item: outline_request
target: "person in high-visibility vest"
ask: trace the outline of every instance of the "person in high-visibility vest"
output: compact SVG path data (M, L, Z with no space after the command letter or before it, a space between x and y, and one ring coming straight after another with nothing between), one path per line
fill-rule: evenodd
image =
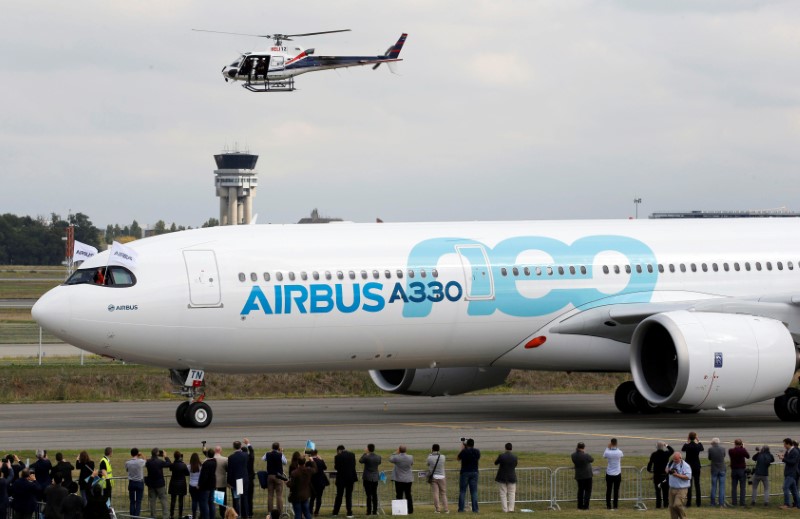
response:
M99 462L98 471L101 476L106 480L105 482L104 495L110 500L112 496L113 480L113 472L110 459L114 449L110 447L106 447L104 451L104 455Z

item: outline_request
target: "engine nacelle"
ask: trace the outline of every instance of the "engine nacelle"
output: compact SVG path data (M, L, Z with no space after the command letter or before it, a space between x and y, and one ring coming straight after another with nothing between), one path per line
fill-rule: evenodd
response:
M735 407L765 400L782 394L791 383L796 368L797 356L794 342L787 328L778 320L747 315L678 311L656 314L642 321L635 330L631 343L631 369L636 387L645 399L654 404L678 408L705 409Z
M496 386L502 384L510 372L509 368L473 367L458 368L399 369L393 370L374 370L369 372L372 379L379 388L390 393L409 395L432 396L440 396L455 395Z

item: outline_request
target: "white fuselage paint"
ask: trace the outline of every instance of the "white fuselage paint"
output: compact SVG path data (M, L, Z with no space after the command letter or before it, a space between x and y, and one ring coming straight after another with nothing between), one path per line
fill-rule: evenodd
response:
M232 226L193 230L153 237L128 244L138 252L135 286L62 285L48 292L34 307L34 316L46 330L83 349L123 360L172 368L192 368L229 373L485 366L540 370L629 371L629 344L591 336L547 334L556 319L579 309L610 304L658 302L798 293L800 282L800 248L793 239L800 232L800 219L751 220L679 221L630 220ZM461 298L420 304L389 300L396 283L424 282L425 294L437 298L428 282L462 288ZM324 285L314 314L310 298L302 296L312 285ZM338 283L343 296L342 311L326 299ZM81 269L106 265L107 251L87 260ZM291 285L289 308L274 301L276 284L282 294ZM253 299L254 285L262 291L273 313L264 313L263 300ZM526 349L525 342L541 334L548 338L542 346ZM349 311L356 283L362 296L358 310ZM370 289L370 299L363 293L366 283L379 283ZM408 269L415 270L415 279L408 279Z

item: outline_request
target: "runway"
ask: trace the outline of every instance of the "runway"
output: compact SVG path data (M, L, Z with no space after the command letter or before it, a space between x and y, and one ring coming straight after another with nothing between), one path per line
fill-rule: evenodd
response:
M374 442L381 451L389 452L402 442L412 448L426 449L436 441L445 449L456 449L462 436L475 438L478 448L501 450L504 443L510 441L516 450L570 453L578 441L585 441L590 452L600 453L612 436L619 438L621 448L629 455L649 455L657 439L665 439L673 444L682 444L689 430L697 431L701 440L708 443L716 435L727 443L740 436L748 446L762 443L778 446L783 438L800 435L798 425L781 422L773 414L771 401L726 411L706 411L693 415L622 415L615 410L612 395L471 395L443 398L410 397L252 400L248 401L209 401L214 413L213 424L205 430L183 429L175 423L174 414L178 401L114 403L95 403L11 404L2 406L3 426L0 430L0 446L4 450L101 448L108 445L126 449L133 446L170 448L200 446L201 440L226 445L247 436L259 450L278 440L287 450L301 449L310 438L320 449L331 449L341 443L359 450L367 443Z

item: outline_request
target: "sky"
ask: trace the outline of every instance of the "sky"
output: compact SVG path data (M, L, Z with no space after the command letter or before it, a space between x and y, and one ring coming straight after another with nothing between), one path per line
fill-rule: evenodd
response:
M273 2L161 0L113 1L5 0L0 19L0 74L0 213L37 216L81 211L99 227L132 221L151 226L158 220L196 227L220 211L214 188L214 154L237 147L258 154L259 187L253 204L259 223L293 223L317 207L321 214L358 222L387 221L627 218L635 214L634 198L641 198L639 217L658 211L767 209L785 206L800 211L800 30L800 1L731 1L411 0L393 3L358 0ZM260 94L223 81L219 70L242 52L266 49L267 39L193 32L192 28L260 34L352 29L349 33L314 36L295 41L321 55L381 55L404 31L409 34L397 72L364 67L298 76L296 92Z

